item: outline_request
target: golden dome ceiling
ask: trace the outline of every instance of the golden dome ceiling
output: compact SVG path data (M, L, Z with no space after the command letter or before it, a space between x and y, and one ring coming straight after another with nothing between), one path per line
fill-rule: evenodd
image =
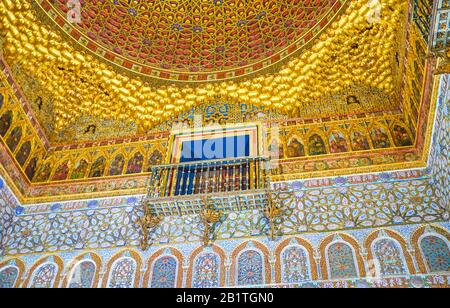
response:
M41 7L56 24L79 43L107 60L133 72L169 80L190 81L221 80L248 74L278 62L299 49L309 41L340 12L344 1L336 0L154 0L141 1L109 0L82 1L80 18L74 23L74 12L66 0L51 1L45 0L37 0Z
M329 102L331 98L354 87L392 96L398 88L400 66L398 54L404 37L404 23L406 19L406 0L381 0L382 9L381 20L369 24L367 16L369 12L368 0L340 1L345 8L339 18L328 26L302 53L288 58L286 62L256 76L217 83L163 83L129 74L104 60L103 53L101 59L76 44L62 32L55 28L55 24L41 8L33 8L32 0L1 0L0 5L0 35L4 57L29 100L34 101L38 93L50 99L52 108L44 117L51 127L52 133L57 134L85 117L133 124L136 129L135 133L141 133L194 107L219 98L225 101L245 103L269 108L294 116L310 117L317 116L334 116L339 109ZM96 13L107 17L107 12L120 11L121 1L88 1L111 9ZM286 4L286 10L293 19L292 10L287 9L292 1L255 1L249 2L260 3L259 8L272 8L271 3ZM258 62L272 53L276 55L283 47L275 44L253 59ZM299 3L326 8L335 1L299 1ZM98 29L97 34L102 33L103 24L94 25L98 15L92 14L90 29ZM204 70L214 70L226 67L224 62L213 60L213 67L204 66ZM202 1L163 1L171 6L189 2L203 3ZM71 30L64 26L65 21L52 15L66 32ZM131 59L131 52L124 45L121 52ZM125 1L135 8L139 8L137 1ZM239 69L241 62L237 61L229 67ZM224 10L228 5L215 6L215 10ZM159 1L141 1L154 6ZM299 38L302 34L292 36L292 42ZM163 61L153 66L161 68ZM110 131L111 137L116 135L117 131ZM312 24L303 31L314 29ZM115 49L104 42L105 48ZM380 103L378 112L385 107ZM116 3L117 7L112 8L111 3ZM115 125L119 130L124 125ZM209 1L205 8L215 1ZM180 66L180 72L187 68ZM283 16L285 22L290 19ZM149 59L142 59L143 64Z

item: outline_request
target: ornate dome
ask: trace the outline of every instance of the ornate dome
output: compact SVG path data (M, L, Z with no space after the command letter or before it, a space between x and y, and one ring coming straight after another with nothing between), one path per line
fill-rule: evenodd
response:
M341 0L144 0L97 0L81 1L81 18L78 24L69 21L71 11L66 0L39 0L38 2L56 24L82 45L109 61L126 69L145 75L167 80L190 81L222 80L247 75L279 62L298 50L314 38L316 34L336 16L345 1Z

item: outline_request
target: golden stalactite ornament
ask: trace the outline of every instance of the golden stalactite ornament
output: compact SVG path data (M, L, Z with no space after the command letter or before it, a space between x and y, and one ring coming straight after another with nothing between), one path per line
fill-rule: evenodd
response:
M4 57L9 65L18 65L38 79L40 86L54 98L54 128L57 133L82 116L93 115L102 119L116 119L133 122L143 131L201 104L218 98L266 107L294 115L296 110L307 107L311 109L320 98L331 95L355 84L393 93L395 88L392 66L395 58L396 35L400 24L405 17L407 0L381 0L381 18L378 22L368 23L367 18L370 9L366 0L351 1L344 14L324 31L311 47L299 55L293 57L279 69L243 80L225 81L211 84L171 83L154 82L126 75L88 53L77 50L57 32L36 17L30 0L0 0L0 35L3 41Z

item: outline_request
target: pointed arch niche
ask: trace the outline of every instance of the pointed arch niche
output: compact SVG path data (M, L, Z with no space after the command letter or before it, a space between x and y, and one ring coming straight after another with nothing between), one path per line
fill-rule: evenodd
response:
M181 252L174 248L163 248L153 253L149 260L146 272L144 278L144 287L153 288L181 288L183 281L183 256ZM159 267L161 271L157 273Z
M295 238L287 239L279 244L275 251L275 283L295 283L313 280L318 280L317 266L314 257L314 251L312 246L309 242L297 237ZM287 262L293 258L297 259L294 261L296 269L289 275L289 271ZM288 277L293 275L295 276L292 282ZM300 275L295 273L296 272L302 273ZM295 279L296 276L299 279Z

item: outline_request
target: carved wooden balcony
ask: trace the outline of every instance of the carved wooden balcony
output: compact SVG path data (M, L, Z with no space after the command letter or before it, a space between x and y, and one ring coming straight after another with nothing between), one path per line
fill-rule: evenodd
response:
M270 189L269 159L265 157L246 157L221 160L215 160L163 165L153 167L149 185L147 197L145 203L149 208L153 215L162 216L179 216L197 214L201 214L204 209L214 209L222 212L241 211L262 208L268 205L268 193Z
M271 238L275 237L275 224L274 219L280 215L280 210L272 200L270 180L270 162L268 158L262 157L248 157L233 159L204 161L156 166L152 168L152 173L148 187L148 193L143 202L144 214L138 222L142 230L142 236L140 246L143 251L149 248L151 233L157 228L159 223L166 217L174 216L199 215L203 223L203 245L209 245L214 239L216 226L231 212L239 212L258 209L262 211L269 221Z

